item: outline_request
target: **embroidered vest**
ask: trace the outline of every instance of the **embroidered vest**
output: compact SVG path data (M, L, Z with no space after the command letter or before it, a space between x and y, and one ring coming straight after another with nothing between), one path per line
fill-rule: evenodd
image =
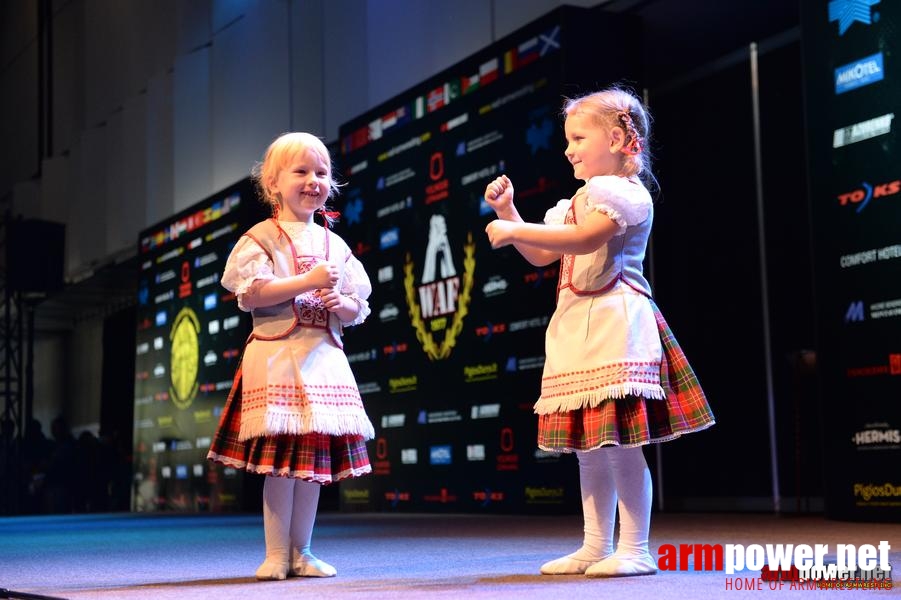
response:
M313 290L299 295L294 299L270 306L251 309L253 329L249 339L272 340L284 338L298 327L308 327L327 330L338 347L343 349L342 329L339 319L327 310ZM288 277L308 272L323 261L329 261L332 233L326 228L324 253L320 255L299 255L287 232L279 226L275 219L269 219L257 224L244 234L254 240L264 251L273 263L274 274L278 277ZM340 270L339 283L343 277L344 260L335 261Z
M577 296L590 296L601 295L613 287L618 281L622 281L638 292L650 297L652 296L650 285L643 275L643 260L653 221L653 206L646 220L636 226L628 226L622 235L618 235L592 253L584 255L562 255L558 291L568 288ZM575 209L576 202L574 197L565 218L565 224L577 224Z

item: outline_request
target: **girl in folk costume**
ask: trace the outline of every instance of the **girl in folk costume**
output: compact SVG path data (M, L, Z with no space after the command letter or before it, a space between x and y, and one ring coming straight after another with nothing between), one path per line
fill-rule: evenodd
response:
M341 341L342 327L360 324L371 313L367 300L373 288L363 267L340 236L314 222L314 214L321 213L328 226L337 215L324 210L326 202L337 191L328 150L319 138L305 132L286 133L272 142L254 175L264 200L272 206L273 217L252 227L237 243L228 258L221 284L236 294L239 308L253 314L253 328L208 456L210 460L267 476L262 490L266 556L256 573L257 579L284 579L288 576L333 577L337 570L309 552L321 485L372 472L364 441L374 437L374 428L366 414Z
M545 450L577 453L584 519L583 545L575 552L542 565L542 574L581 574L596 578L656 574L656 563L647 549L653 486L641 446L675 438L713 425L713 416L693 372L654 301L641 267L653 221L653 202L640 177L652 178L648 162L649 116L636 96L616 87L567 101L564 105L566 153L576 178L586 182L571 199L563 200L547 212L543 224L524 223L513 202L514 188L508 176L500 176L488 185L484 196L499 218L485 228L493 248L513 245L532 265L541 266L561 260L556 309L546 331L546 357L539 399L534 408L539 420L538 446ZM614 549L614 526L618 505L620 520L618 541Z

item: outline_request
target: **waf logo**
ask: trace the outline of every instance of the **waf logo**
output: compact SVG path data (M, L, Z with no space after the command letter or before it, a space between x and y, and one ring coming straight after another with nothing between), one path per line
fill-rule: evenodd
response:
M886 183L872 185L867 182L862 182L860 188L844 193L838 195L837 197L841 206L856 206L855 212L859 213L864 210L871 200L895 195L901 191L901 180L896 180Z
M462 277L458 274L447 233L446 221L444 215L436 214L430 218L429 237L426 248L421 279L417 286L414 273L416 266L409 253L406 255L404 285L410 318L418 339L430 360L442 360L448 358L462 329L471 299L475 267L475 247L471 232L467 233L467 240L463 247L463 270Z

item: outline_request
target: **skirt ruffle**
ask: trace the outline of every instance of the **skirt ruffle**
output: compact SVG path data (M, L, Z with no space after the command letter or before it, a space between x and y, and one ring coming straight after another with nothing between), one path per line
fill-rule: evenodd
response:
M716 423L705 395L695 374L658 307L651 301L663 349L663 358L660 369L660 382L665 394L665 399L656 399L633 395L617 398L609 398L594 406L587 406L573 410L538 415L538 446L543 450L559 452L585 451L608 445L633 447L672 440L685 434L705 429Z
M228 466L254 473L297 478L322 484L328 484L350 477L356 477L370 473L371 469L364 436L355 434L335 435L314 432L297 435L285 434L254 437L243 441L239 440L241 417L241 368L239 367L235 380L223 410L219 425L207 456L209 460Z

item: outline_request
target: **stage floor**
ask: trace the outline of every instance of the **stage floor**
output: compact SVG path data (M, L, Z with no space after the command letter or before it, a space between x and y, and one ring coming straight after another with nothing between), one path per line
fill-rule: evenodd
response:
M774 590L764 581L757 590L759 571L745 571L730 575L722 571L662 571L654 576L613 579L588 579L582 576L540 576L537 569L545 561L573 551L581 544L581 519L576 516L545 516L402 514L350 514L321 512L314 532L313 553L337 567L338 577L325 579L302 578L260 583L252 577L265 552L260 515L203 515L114 514L0 518L0 586L19 599L31 594L71 599L247 599L299 597L332 598L526 599L627 598L648 600L738 598L772 595L784 599L829 597L824 590L792 590L788 582ZM838 544L874 545L886 540L891 545L890 562L901 566L901 524L852 523L831 521L815 516L782 516L747 514L666 513L653 515L651 537L652 553L665 544L790 544L829 544L826 563L833 562ZM901 585L891 590L832 590L836 598L863 597L874 599L901 596Z

